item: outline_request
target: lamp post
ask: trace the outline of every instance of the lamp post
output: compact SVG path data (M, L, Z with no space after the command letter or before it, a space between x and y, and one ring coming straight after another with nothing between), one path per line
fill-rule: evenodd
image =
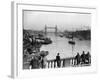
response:
M73 39L73 33L72 36L72 40L68 41L70 42L68 43L72 45L72 55L73 57L71 58L74 58L73 52L74 48L75 42ZM72 59L72 64L74 64L74 59Z

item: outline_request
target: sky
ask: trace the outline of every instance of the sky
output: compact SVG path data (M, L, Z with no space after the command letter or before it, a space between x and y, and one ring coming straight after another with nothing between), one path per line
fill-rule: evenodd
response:
M24 18L23 16L24 20L24 24L23 22L24 26L24 29L37 30L44 30L45 25L49 27L55 27L57 24L57 27L59 31L70 30L85 29L86 29L88 25L89 29L91 25L91 14L86 14L72 13L66 13L52 12L35 11L24 11Z

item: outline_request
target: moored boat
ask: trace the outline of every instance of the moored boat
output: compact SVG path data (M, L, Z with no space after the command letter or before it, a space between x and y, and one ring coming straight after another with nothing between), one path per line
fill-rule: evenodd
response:
M75 41L68 41L69 44L75 45Z

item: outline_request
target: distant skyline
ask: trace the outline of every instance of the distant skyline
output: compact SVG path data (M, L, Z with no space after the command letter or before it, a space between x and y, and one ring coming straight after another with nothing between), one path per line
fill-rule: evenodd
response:
M33 30L43 30L45 26L45 25L49 27L55 27L57 24L58 30L62 31L67 30L74 30L78 29L77 30L81 29L85 29L89 28L90 30L91 24L91 14L85 14L71 13L63 13L49 12L43 12L29 11L24 11L24 29Z

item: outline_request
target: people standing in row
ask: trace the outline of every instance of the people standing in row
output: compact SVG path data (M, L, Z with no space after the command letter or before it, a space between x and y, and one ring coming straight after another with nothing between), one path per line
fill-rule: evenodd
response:
M91 56L89 52L88 51L86 55L84 50L81 55L78 53L77 54L75 57L75 65L84 64L90 64L91 62Z

